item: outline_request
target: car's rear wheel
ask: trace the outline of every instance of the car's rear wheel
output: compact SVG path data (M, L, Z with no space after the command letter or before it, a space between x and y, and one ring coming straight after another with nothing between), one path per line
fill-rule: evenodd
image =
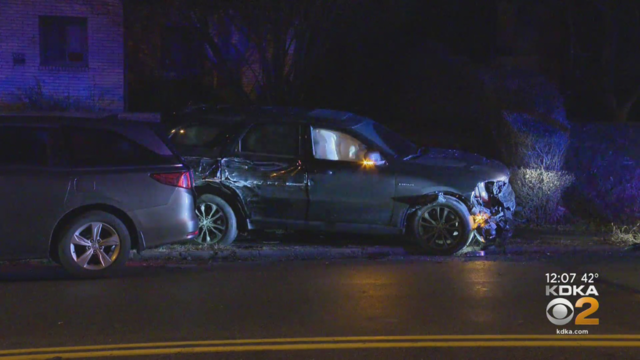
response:
M236 217L232 209L226 201L219 197L211 194L204 194L198 197L196 208L196 212L199 222L199 235L194 239L197 243L209 245L217 244L218 245L229 245L235 240L238 234L237 223Z
M112 273L125 265L129 257L131 245L130 235L124 223L114 215L99 211L93 211L84 214L72 221L64 230L58 244L58 255L60 263L68 272L79 277L101 277Z
M416 210L409 224L412 236L424 250L430 253L438 255L451 255L460 251L468 244L472 229L470 214L464 205L459 201L453 198L444 196L440 200L422 207Z

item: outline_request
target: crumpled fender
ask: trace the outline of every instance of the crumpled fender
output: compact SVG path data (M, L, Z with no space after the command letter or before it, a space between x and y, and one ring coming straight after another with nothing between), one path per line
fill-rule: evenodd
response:
M428 193L414 196L396 197L393 200L410 205L405 211L401 219L401 226L404 230L409 215L422 206L433 203L440 200L445 199L456 202L460 204L469 211L472 209L471 204L461 195L453 192L436 191Z
M447 198L451 198L462 203L468 210L472 210L472 206L468 200L462 195L452 191L448 189L438 190L423 194L419 195L399 197L393 197L394 201L397 201L402 203L407 204L412 208L429 204L438 200L439 194L441 194Z

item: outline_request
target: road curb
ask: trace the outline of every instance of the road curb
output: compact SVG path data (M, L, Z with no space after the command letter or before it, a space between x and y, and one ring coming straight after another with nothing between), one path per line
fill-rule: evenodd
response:
M409 255L404 248L390 247L349 248L314 247L286 247L288 248L244 249L198 250L188 250L184 251L176 250L149 250L145 251L140 254L132 253L132 260L165 260L176 259L201 261L214 260L291 260L318 259L336 259L402 256Z
M374 246L370 247L348 247L344 248L312 246L295 246L297 247L267 248L229 248L213 250L147 250L140 254L132 253L132 260L145 261L179 260L194 261L251 261L284 260L357 259L410 258L424 258L424 255L403 247ZM605 245L585 247L573 246L536 246L515 245L507 247L507 256L544 255L617 254L628 254L624 248ZM470 257L503 255L500 249L491 248L483 252L470 251L460 257Z

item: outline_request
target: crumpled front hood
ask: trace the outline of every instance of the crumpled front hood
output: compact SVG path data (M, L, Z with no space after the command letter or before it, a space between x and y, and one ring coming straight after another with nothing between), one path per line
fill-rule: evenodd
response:
M406 161L410 163L414 163L430 167L437 167L458 168L470 171L478 174L484 177L497 179L509 176L509 172L506 166L499 161L488 159L476 154L456 150L436 148L427 148L422 156Z
M442 166L465 167L475 165L481 165L490 161L483 157L478 155L457 150L434 148L428 148L422 155L409 161L411 161L425 165L438 166Z

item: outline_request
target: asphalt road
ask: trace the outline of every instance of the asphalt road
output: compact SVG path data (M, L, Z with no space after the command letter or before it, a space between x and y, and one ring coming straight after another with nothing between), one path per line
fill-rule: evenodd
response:
M477 358L508 359L640 358L640 264L636 258L582 256L570 258L420 261L303 261L260 263L222 263L188 267L144 266L133 264L119 278L81 281L70 279L57 267L25 265L0 267L0 360L66 358L72 351L76 357L97 358L109 355L127 359L142 354L154 359L327 359ZM590 317L599 319L599 326L551 325L544 312L551 297L545 296L545 273L577 273L576 284L584 272L597 272L600 276L595 281L600 309ZM600 339L556 334L557 329L585 330ZM133 343L157 343L129 348L118 346ZM46 347L74 347L34 352ZM197 344L178 344L187 341L204 341ZM84 349L77 346L102 346ZM633 335L625 339L615 335Z

